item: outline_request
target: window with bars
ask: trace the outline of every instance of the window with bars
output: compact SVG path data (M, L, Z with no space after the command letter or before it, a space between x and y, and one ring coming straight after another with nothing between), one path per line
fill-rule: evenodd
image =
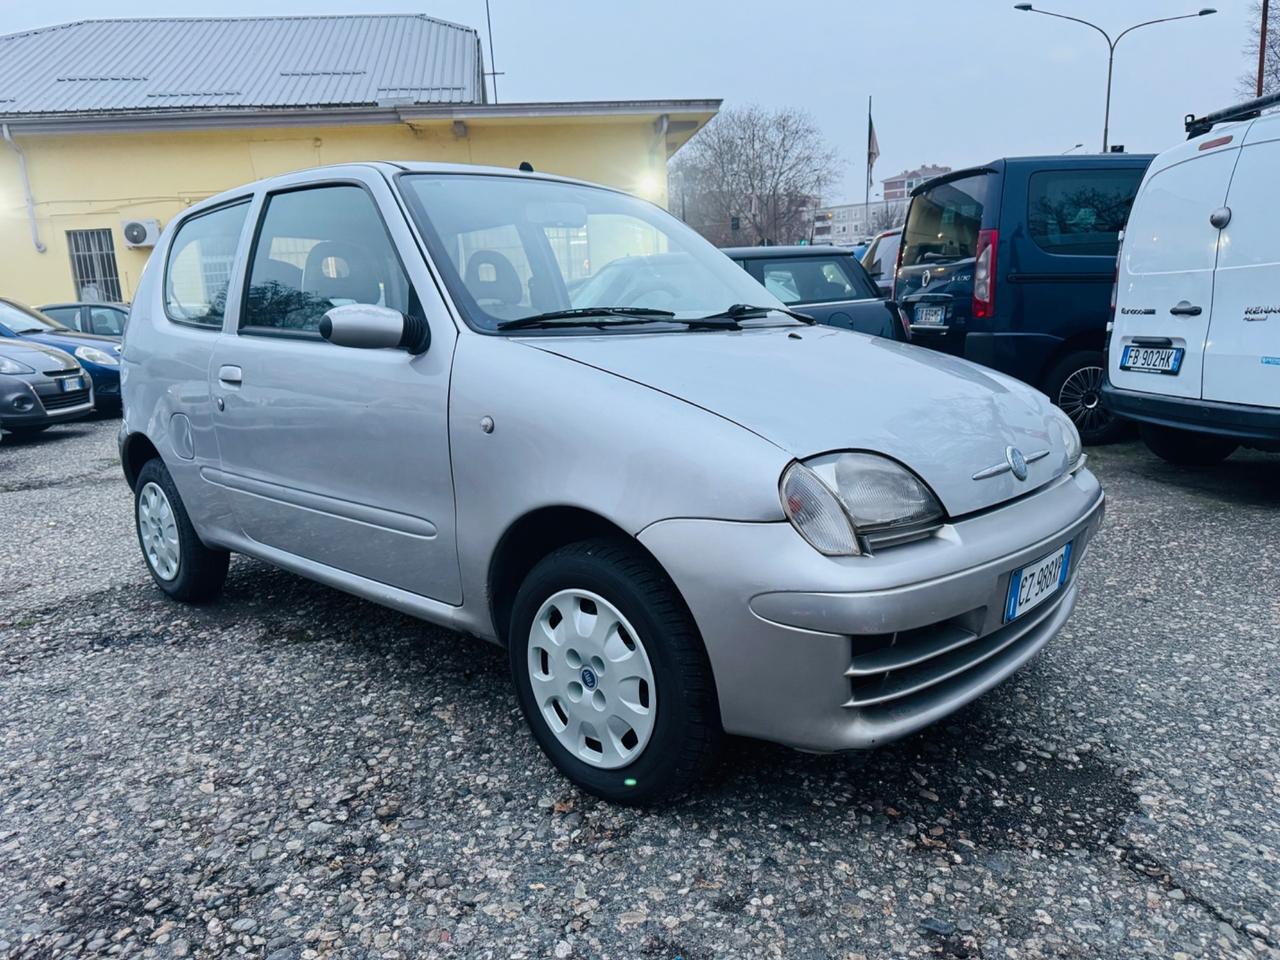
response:
M92 229L68 231L67 238L77 299L88 301L101 301L118 302L123 300L111 229Z

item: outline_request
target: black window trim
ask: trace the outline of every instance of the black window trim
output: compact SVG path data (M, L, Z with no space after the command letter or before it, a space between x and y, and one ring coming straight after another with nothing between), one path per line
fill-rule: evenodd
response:
M421 301L417 297L412 278L408 271L375 195L367 183L355 178L332 178L290 185L264 192L245 261L245 267L234 332L237 337L246 336L293 340L301 342L318 342L327 343L318 331L274 327L256 324L244 325L244 309L248 299L254 264L266 216L273 198L280 195L337 186L352 186L360 188L369 198L392 252L408 286L410 304Z
M217 325L204 324L187 318L176 318L169 312L169 281L175 245L183 230L190 224L203 217L244 203L251 208L254 195L250 193L198 211L184 217L174 229L173 235L166 250L161 295L162 309L166 318L170 322L184 327L220 333L225 325L225 314ZM239 238L237 238L236 249L238 254ZM227 284L230 291L230 277ZM246 209L246 220L249 211Z

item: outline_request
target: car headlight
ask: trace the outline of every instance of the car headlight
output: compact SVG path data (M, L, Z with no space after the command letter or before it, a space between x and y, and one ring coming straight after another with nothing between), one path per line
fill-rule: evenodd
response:
M34 368L4 356L0 356L0 374L26 374L35 372Z
M79 359L85 362L109 366L119 366L119 357L91 346L80 346L74 351L74 355Z
M1061 431L1066 457L1068 472L1073 472L1079 469L1083 464L1083 454L1082 443L1078 431L1073 422L1066 414L1054 407L1057 421Z
M797 531L818 551L828 556L848 556L864 554L868 543L885 542L928 531L942 520L944 513L935 496L914 473L888 458L869 453L845 452L824 455L790 465L781 477L780 490L784 512Z

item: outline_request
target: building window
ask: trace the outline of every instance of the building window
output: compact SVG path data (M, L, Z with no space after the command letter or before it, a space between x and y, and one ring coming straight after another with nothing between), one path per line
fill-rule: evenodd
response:
M87 301L119 302L123 300L112 236L110 229L67 231L68 244L77 299Z

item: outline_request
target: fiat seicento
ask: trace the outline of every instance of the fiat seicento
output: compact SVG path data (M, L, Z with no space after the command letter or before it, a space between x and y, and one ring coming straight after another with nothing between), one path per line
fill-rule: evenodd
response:
M661 208L615 190L528 172L442 165L375 163L316 169L248 185L200 203L169 224L141 279L125 341L121 462L135 496L138 540L155 583L178 601L208 601L221 590L232 551L506 647L518 702L541 749L574 784L611 801L651 802L693 785L726 732L823 752L873 747L925 727L988 690L1025 663L1061 629L1077 600L1077 571L1103 515L1103 496L1070 421L1034 389L969 362L842 329L812 325Z

